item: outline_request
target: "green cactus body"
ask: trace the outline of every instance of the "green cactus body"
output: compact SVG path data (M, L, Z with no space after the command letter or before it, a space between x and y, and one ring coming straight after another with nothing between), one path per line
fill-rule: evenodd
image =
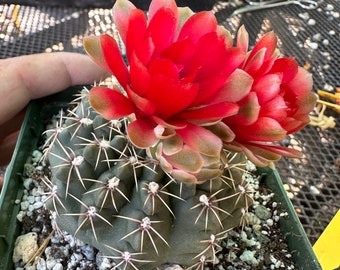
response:
M243 178L245 159L242 154L223 153L221 175L198 183L182 183L163 170L156 159L148 156L145 151L134 147L129 141L124 131L127 119L116 121L105 120L90 107L87 97L87 91L84 90L80 98L76 99L74 109L66 116L62 116L62 121L56 129L47 131L48 140L45 150L52 172L51 194L46 202L47 208L56 212L58 227L74 235L81 240L94 246L116 262L117 268L130 269L151 269L165 263L177 263L187 266L199 265L203 261L213 261L218 247L218 241L223 238L228 230L243 224L247 208L252 202L251 195ZM216 170L216 162L212 161L211 166Z

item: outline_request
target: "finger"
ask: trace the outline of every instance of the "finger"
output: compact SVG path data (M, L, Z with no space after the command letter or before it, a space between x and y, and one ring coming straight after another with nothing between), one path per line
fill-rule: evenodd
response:
M4 139L0 139L0 154L1 152L0 159L0 166L4 166L8 164L10 162L16 143L19 133L19 131L17 131L9 135L5 138Z
M72 85L83 84L91 84L95 81L99 81L105 79L107 73L94 63L88 56L81 54L62 52L56 53L47 53L23 56L0 60L0 125L15 116L21 109L25 107L30 100L38 98L58 92Z

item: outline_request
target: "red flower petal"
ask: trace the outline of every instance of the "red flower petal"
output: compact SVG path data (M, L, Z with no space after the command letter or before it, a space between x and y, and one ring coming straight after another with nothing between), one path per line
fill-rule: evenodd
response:
M255 141L270 142L277 141L281 140L285 138L287 133L277 121L271 118L265 117L261 117L254 123L248 126L239 128L236 130L232 128L236 135L236 141Z
M177 134L181 137L186 144L194 150L208 156L215 156L219 155L222 148L222 144L221 139L208 130L196 125L188 123L187 127L177 130Z
M174 13L171 9L167 8L160 8L149 21L149 24L147 30L147 36L151 38L155 46L155 50L154 54L158 57L161 52L172 43L174 39L177 26L177 13ZM163 30L166 29L166 31Z
M107 119L117 119L128 115L134 112L135 108L128 98L127 98L120 92L118 88L113 89L97 86L99 87L94 87L90 90L89 95L89 101L92 107L100 114Z
M276 49L277 43L277 37L274 33L273 31L267 33L256 43L249 56L248 61L253 61L253 57L258 54L258 52L264 49L265 49L265 52L264 59L269 59L273 54Z
M284 121L287 117L287 106L282 96L277 96L265 104L261 104L260 114L259 117L269 117L274 119L279 122Z
M283 147L281 146L268 144L254 143L246 143L242 145L235 143L242 148L242 150L247 156L255 165L263 167L268 166L270 162L274 162L278 160L283 156L291 158L300 158L302 154L301 152L295 149Z
M128 86L126 90L127 94L130 99L140 111L147 115L151 115L155 113L155 106L152 102L147 99L142 97L136 93Z
M268 166L270 164L269 163L277 161L281 158L281 155L273 152L262 147L262 146L254 144L253 145L249 144L242 144L241 147L242 150L246 155L251 162L260 167Z
M156 107L156 116L166 119L186 108L190 105L196 96L198 92L198 84L185 83L160 75L156 75L158 76L151 77L150 86L148 93L146 98L152 102Z
M222 87L211 97L205 102L210 104L228 101L231 102L238 102L248 95L252 87L253 82L253 78L249 74L244 71L240 69L236 69L229 77L227 81L225 82L223 87Z
M84 42L83 44L85 49L87 53L94 61L97 64L109 72L112 72L108 65L104 56L103 53L101 45L100 37L94 36L84 37Z
M279 74L268 74L266 75L261 77L255 80L254 84L251 91L255 91L260 104L263 104L269 101L277 96L280 92L281 80L282 75L281 77Z
M298 158L302 156L302 155L301 151L291 148L284 147L276 145L262 144L256 144L258 145L253 145L279 155L291 158Z
M241 50L245 55L248 51L249 37L249 35L244 26L243 24L239 29L237 33L237 44L236 46L241 49Z
M135 50L136 50L136 54L142 63L146 66L148 65L154 53L155 49L155 45L151 37L146 37L143 41Z
M186 172L182 170L175 169L171 171L171 176L175 179L185 183L197 183L197 178L193 174Z
M186 127L187 125L187 123L182 121L174 121L171 119L165 121L162 119L156 116L151 116L151 118L154 122L163 127L170 129L181 129Z
M240 105L239 112L235 115L224 119L225 123L233 125L238 123L241 125L245 125L247 126L255 122L258 118L260 110L260 106L255 92L250 92L245 98L238 103L239 107Z
M318 98L316 94L312 92L311 92L306 95L302 97L299 98L296 102L297 109L294 115L295 118L299 118L300 116L304 116L309 114L313 109L314 108Z
M230 48L225 51L225 53L221 52L219 56L221 56L214 59L217 62L213 62L209 65L206 63L198 64L197 66L205 65L215 72L211 72L205 71L206 75L210 74L210 77L206 77L203 75L204 73L202 68L198 68L200 77L198 76L197 80L200 84L200 93L193 104L197 106L201 104L201 103L205 104L216 103L224 101L231 101L231 99L227 99L224 97L229 96L226 92L223 87L232 75L243 60L244 56L238 48ZM239 86L249 83L249 74L246 79L246 74L244 74L243 79L246 81L242 82L238 79ZM240 89L235 90L235 94L239 92L238 97L242 94L245 89L240 90ZM219 96L222 96L220 101L216 101L219 99ZM214 99L215 94L217 100ZM193 58L197 58L196 56ZM232 93L229 95L233 95Z
M286 83L292 80L296 75L298 71L298 67L297 63L293 57L287 58L289 57L285 58L280 58L276 59L270 71L270 73L275 73L279 72L282 73L282 83Z
M215 32L211 32L201 37L195 45L194 47L195 53L190 63L190 67L195 69L198 67L200 68L197 80L203 81L210 78L215 76L222 71L225 72L226 67L230 65L233 67L233 58L228 55L225 47L225 43L223 38L219 38ZM208 54L207 51L213 51L213 54ZM230 73L235 70L237 66L235 65L233 70Z
M303 96L307 94L311 91L313 84L313 82L312 75L306 71L306 70L301 67L298 67L298 71L296 75L291 81L287 83L287 87L295 96L299 97Z
M152 0L149 7L149 13L148 11L149 20L151 20L157 12L158 10L163 8L170 9L173 14L177 17L178 17L178 10L176 2L173 0Z
M146 31L147 27L147 19L145 13L141 10L137 9L133 9L130 13L128 28L127 30L125 43L126 47L127 55L128 59L130 60L132 54L144 41Z
M111 73L115 76L121 85L125 88L126 88L126 86L129 82L129 73L125 63L123 59L119 48L116 41L113 37L110 36L105 34L106 35L102 35L100 39L101 43L102 50L107 64L110 69Z
M204 35L211 32L216 32L217 24L216 18L215 17L213 13L208 11L203 11L193 15L186 21L181 30L179 34L178 40L182 40L188 38L192 40L195 43Z
M150 63L148 71L149 71L151 77L152 76L163 75L168 78L171 78L175 80L179 80L180 79L179 72L180 71L177 65L172 62L171 60L162 58L158 58L156 59Z
M158 140L154 132L155 125L147 120L145 119L137 119L129 124L127 128L127 133L131 142L137 147L142 148L142 149L150 147L157 143Z
M250 58L249 57L247 61L243 68L246 72L253 76L255 76L256 72L261 68L264 62L265 57L266 53L266 48L263 48L260 50Z
M211 126L207 126L206 129L207 129L219 137L224 142L230 142L234 140L235 139L235 135L231 129L224 123L222 122L220 122L216 124Z
M308 124L310 120L308 115L305 115L304 119L299 120L293 117L288 117L286 118L280 123L283 128L287 131L287 134L290 134L300 130Z
M149 88L150 80L150 76L149 72L147 68L137 56L135 52L131 55L130 62L130 75L131 87L135 93L139 95L140 96L144 96L147 92Z
M192 57L194 53L194 43L189 39L185 39L180 41L179 41L172 44L161 53L161 57L163 58L167 58L171 59L174 63L179 64L186 64Z
M224 103L220 103L206 106L197 108L195 108L183 111L176 116L177 117L185 119L189 121L200 120L205 122L208 121L215 121L233 115L237 113L239 108L237 104L228 102L222 102Z
M172 155L164 155L165 158L174 168L182 170L182 171L194 173L199 171L203 165L203 161L200 154L192 149L188 145L184 145L181 151L178 152Z
M132 11L136 9L136 8L130 1L126 0L116 0L112 10L113 18L114 22L117 27L121 37L124 43L126 44L127 34L128 33L129 19Z
M183 142L181 138L177 135L173 136L169 137L171 138L164 139L162 140L163 146L163 153L166 155L172 155L179 152L183 149Z

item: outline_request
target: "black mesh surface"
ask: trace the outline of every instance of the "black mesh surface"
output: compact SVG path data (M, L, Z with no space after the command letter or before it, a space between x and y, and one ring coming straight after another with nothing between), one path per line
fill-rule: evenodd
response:
M321 89L334 93L340 85L339 64L339 1L335 0L319 1L319 8L312 10L306 10L294 4L230 17L231 13L240 2L224 1L218 2L213 9L220 23L234 34L241 25L245 25L250 35L250 43L253 44L258 37L271 30L275 31L279 38L279 47L282 54L291 56L295 56L300 65L310 64L310 71L314 77L314 90ZM312 244L316 241L331 219L340 207L340 141L340 119L339 114L327 108L325 115L335 117L336 127L323 130L319 127L309 126L302 131L287 138L283 144L303 151L304 155L302 159L282 159L276 165L298 215ZM6 58L21 55L43 52L60 51L66 51L83 52L82 41L85 35L107 33L117 36L116 32L110 16L110 10L97 8L88 9L65 7L23 6L11 4L0 4L0 58Z

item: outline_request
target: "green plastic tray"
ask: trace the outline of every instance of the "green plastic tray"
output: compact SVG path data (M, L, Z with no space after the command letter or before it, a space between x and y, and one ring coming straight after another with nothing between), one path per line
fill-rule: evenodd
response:
M47 119L58 112L60 108L67 106L67 102L73 98L73 94L77 93L83 87L72 87L58 94L42 99L34 101L29 104L12 160L7 169L5 181L0 197L0 270L9 270L14 269L12 258L12 252L15 240L20 233L21 228L16 216L20 209L20 205L14 202L21 199L23 193L22 176L24 165L34 149L36 149ZM280 204L281 208L288 212L289 217L280 221L281 230L286 238L289 248L292 252L294 261L300 270L317 270L321 269L307 237L290 201L283 187L282 182L277 172L267 168L263 168L258 171L263 175L263 180L267 187L275 193L275 200Z

